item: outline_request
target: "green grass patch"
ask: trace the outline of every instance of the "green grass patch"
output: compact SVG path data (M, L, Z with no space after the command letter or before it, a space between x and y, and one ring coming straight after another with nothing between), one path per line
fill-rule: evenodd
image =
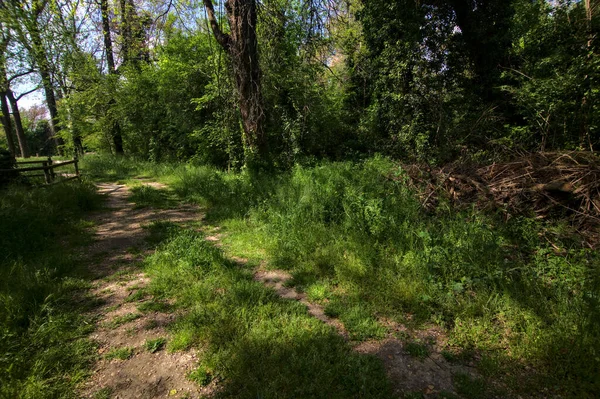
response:
M159 209L163 209L171 207L175 205L175 200L172 195L168 190L155 188L149 185L145 185L137 185L130 188L131 194L128 199L135 203L135 208L144 208L149 207Z
M148 340L144 343L144 347L148 352L153 353L154 353L162 349L163 349L167 342L166 338L162 337L154 339Z
M417 357L423 359L429 356L430 351L428 346L420 342L412 341L406 343L404 347L408 354L412 356Z
M141 317L141 314L137 313L130 313L124 315L115 317L111 320L107 322L106 321L106 326L113 329L118 327L122 325L133 321Z
M114 348L107 352L105 356L103 357L107 360L111 360L115 359L122 360L126 360L133 356L134 350L133 348L127 347L124 347L120 348Z
M250 272L223 257L220 251L207 243L199 233L189 230L182 230L163 244L158 251L147 260L147 272L152 278L149 288L154 296L175 298L185 311L172 326L173 338L169 346L171 350L202 346L201 370L189 376L200 383L208 383L208 376L222 380L224 390L222 394L241 398L270 397L290 397L341 398L361 397L372 398L390 398L391 393L382 364L375 357L356 354L333 329L308 315L306 308L297 302L281 299L271 290L253 280Z
M92 185L84 181L66 183L38 189L16 186L0 189L0 276L0 382L0 397L19 398L74 397L74 387L83 381L95 356L95 345L86 338L94 324L85 313L99 304L85 295L90 286L87 271L79 255L81 247L90 241L89 224L81 220L85 213L98 208L101 200Z

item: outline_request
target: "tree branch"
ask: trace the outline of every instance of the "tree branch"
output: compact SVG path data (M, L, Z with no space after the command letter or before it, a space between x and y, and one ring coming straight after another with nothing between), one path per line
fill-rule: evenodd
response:
M23 76L25 76L34 72L36 72L32 69L30 69L23 72L19 73L18 73L12 76L7 79L8 83L10 83L14 80Z
M223 33L219 26L218 22L216 18L213 5L211 0L203 0L206 9L213 33L217 41L224 49L228 51L230 46L231 39L229 35L225 33Z
M36 87L28 91L21 94L16 97L16 101L18 101L23 97L32 93L40 89L39 85L38 87L37 85Z

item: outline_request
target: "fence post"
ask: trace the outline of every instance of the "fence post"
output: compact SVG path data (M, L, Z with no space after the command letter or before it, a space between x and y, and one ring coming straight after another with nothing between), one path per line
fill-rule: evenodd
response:
M48 155L48 160L49 172L51 181L54 181L55 177L55 173L52 164L53 166L53 162L50 155L49 157Z
M81 177L80 176L78 165L78 158L76 154L74 157L74 161L75 173L77 177Z
M48 165L48 161L43 161L42 166L45 169L43 169L45 181L46 184L50 184L51 180L51 178L49 170L47 167Z

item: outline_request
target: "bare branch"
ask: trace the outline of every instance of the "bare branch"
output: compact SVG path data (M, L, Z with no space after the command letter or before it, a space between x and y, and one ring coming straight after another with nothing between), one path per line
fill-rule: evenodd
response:
M40 88L41 87L37 86L32 89L26 92L22 93L16 97L16 101L18 101L22 98L40 89Z
M10 83L14 80L21 77L28 75L36 71L34 69L30 69L25 71L24 71L11 76L7 79L8 83Z

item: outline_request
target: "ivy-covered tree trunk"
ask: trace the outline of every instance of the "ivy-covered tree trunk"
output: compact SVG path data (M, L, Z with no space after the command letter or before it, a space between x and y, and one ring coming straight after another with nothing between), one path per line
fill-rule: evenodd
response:
M6 137L9 151L13 157L16 156L16 150L13 139L12 134L12 127L7 99L6 98L5 93L0 93L1 108L2 114L2 124Z
M204 0L214 36L230 57L232 65L238 97L240 113L244 132L245 162L248 167L256 168L268 161L267 141L264 132L264 123L265 119L260 79L260 69L258 59L258 45L256 31L257 16L255 0L228 0L225 5L231 34L222 33L215 15L212 0Z
M30 154L25 135L17 100L14 96L14 93L9 88L6 93L8 101L9 101L13 116L15 125L15 129L18 142L21 154L21 156L25 158L29 158Z
M116 71L113 51L112 40L110 32L110 23L108 13L108 0L100 0L102 23L103 37L105 49L108 71L110 75L116 75ZM111 134L116 154L124 154L123 141L120 125L117 119L115 120L111 127ZM109 107L114 106L115 101L111 94L109 102Z

